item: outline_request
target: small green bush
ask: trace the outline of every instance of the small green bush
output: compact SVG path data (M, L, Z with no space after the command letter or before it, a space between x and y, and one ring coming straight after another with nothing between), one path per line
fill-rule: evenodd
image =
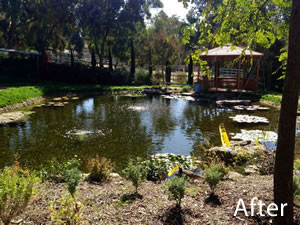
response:
M300 177L294 177L293 182L293 194L295 198L300 199Z
M23 169L16 165L17 166L11 167L6 167L0 175L0 217L3 223L6 225L10 224L11 220L15 217L19 215L24 211L28 204L31 198L34 193L34 186L39 180L35 174Z
M135 160L137 161L130 160L128 165L126 169L123 170L123 172L126 178L131 181L136 190L136 192L137 194L137 190L141 183L146 179L147 173L146 167L141 163L140 164L140 160Z
M90 159L88 162L88 169L89 173L88 180L92 182L100 182L108 180L111 173L114 167L113 163L109 160L105 158L100 158L97 154L96 157L94 159Z
M184 198L187 181L186 181L185 177L179 177L175 176L173 179L169 180L163 184L163 188L165 192L170 200L175 200L177 205L180 206L182 198Z
M134 79L135 85L151 85L152 83L151 76L149 75L149 71L148 71L144 69L137 69L135 73L135 75Z
M211 190L211 195L213 195L215 190L215 189L219 183L224 177L224 173L222 172L218 166L214 165L213 165L204 170L205 179L209 186Z
M76 225L87 224L87 222L84 217L82 213L83 205L75 199L72 195L68 194L63 196L59 199L55 201L50 201L48 210L49 209L51 217L51 221L56 225L66 225L64 224Z
M47 166L45 166L40 169L40 175L43 181L48 180L59 183L62 183L67 181L67 171L68 171L74 168L79 168L80 164L79 160L75 158L74 158L63 163L58 162L56 158L55 157L48 161Z
M68 188L69 193L73 196L74 196L77 187L81 178L81 172L78 168L74 167L76 168L72 168L66 171L66 180Z

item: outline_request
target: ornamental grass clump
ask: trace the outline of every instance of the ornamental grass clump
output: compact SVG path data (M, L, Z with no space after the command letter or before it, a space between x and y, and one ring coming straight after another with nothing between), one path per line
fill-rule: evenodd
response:
M137 161L130 160L126 169L123 170L123 174L125 175L126 179L130 180L135 188L135 192L137 193L137 190L140 185L144 182L147 176L147 170L145 166L139 161L141 160L135 160Z
M294 177L293 182L293 192L294 198L299 199L300 201L300 177L298 176L299 177Z
M177 205L178 206L180 207L181 206L181 202L184 197L187 183L185 177L179 177L175 176L173 179L169 180L163 184L163 188L165 192L168 196L169 200L175 200Z
M8 167L4 168L4 169L0 175L0 217L4 225L10 224L13 218L18 216L24 211L28 204L31 198L34 193L34 186L39 180L35 173L32 173L27 170L20 169L18 162L16 165L12 167Z
M105 158L100 158L98 155L94 158L89 160L88 163L88 167L89 175L87 179L92 182L102 182L108 180L111 173L113 171L114 165L111 161Z

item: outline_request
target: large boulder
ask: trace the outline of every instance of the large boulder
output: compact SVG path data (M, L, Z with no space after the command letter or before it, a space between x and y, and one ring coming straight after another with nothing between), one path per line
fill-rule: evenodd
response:
M10 113L6 113L0 114L0 124L4 124L20 122L24 121L28 118L27 116L32 113L34 112L26 112L28 113L22 112L12 112Z
M232 142L230 147L221 146L217 147L214 147L208 150L207 149L206 155L209 157L216 157L223 161L227 165L231 165L235 163L243 163L243 161L246 161L251 158L257 155L267 152L267 150L266 146L252 142L243 141L241 142Z

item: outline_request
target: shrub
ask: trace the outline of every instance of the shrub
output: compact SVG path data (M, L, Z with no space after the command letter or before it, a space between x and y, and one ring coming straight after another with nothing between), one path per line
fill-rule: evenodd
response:
M66 171L66 180L68 188L69 193L73 196L74 196L77 187L81 178L81 173L79 169L77 168L73 168Z
M134 80L136 85L151 85L152 83L151 76L150 76L148 71L144 69L137 69L135 73L135 75Z
M110 73L111 81L106 84L120 85L124 85L128 84L130 75L130 72L125 68L120 68L122 69L117 69L111 72Z
M76 225L87 224L82 214L83 205L79 202L77 202L75 198L69 194L63 196L59 199L57 201L53 201L49 202L49 209L51 217L51 222L52 220L53 224L60 225L70 224L71 225Z
M254 161L259 170L260 174L263 175L268 175L273 173L274 172L275 160L275 153L264 153L257 157L256 157Z
M184 198L186 186L187 181L186 181L185 177L179 177L175 176L173 179L169 180L163 184L163 188L165 192L170 200L175 200L177 205L180 206L182 198Z
M152 181L158 181L166 179L168 176L168 167L166 162L162 160L155 159L151 159L147 161L145 161L145 166L147 170L147 180Z
M15 217L19 215L24 211L28 204L34 192L34 186L39 180L35 174L28 171L22 169L17 165L13 167L6 167L0 175L0 217L3 223L6 225L10 224L11 220Z
M208 183L211 190L211 195L213 195L215 190L215 189L219 183L224 177L224 173L221 171L220 170L217 165L213 165L210 167L205 169L204 172L206 182Z
M126 169L123 170L123 172L126 178L131 181L136 190L136 194L137 192L137 190L140 185L145 179L147 175L147 171L145 166L139 162L141 161L139 160L136 161L130 160L128 165Z
M294 177L293 182L293 193L294 197L300 199L300 177Z
M88 169L89 173L88 180L94 182L101 182L107 180L108 180L109 176L112 171L114 167L114 166L111 161L105 158L101 158L97 155L94 159L90 159L88 162Z
M67 171L68 171L74 168L79 168L80 163L78 159L74 158L63 163L58 162L56 158L55 157L48 161L48 165L40 169L40 177L41 175L43 181L48 180L53 181L59 183L66 182L67 176Z

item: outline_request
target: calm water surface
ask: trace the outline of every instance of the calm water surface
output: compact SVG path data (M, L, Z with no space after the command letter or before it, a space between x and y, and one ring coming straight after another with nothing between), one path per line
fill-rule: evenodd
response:
M174 153L186 155L201 155L201 145L221 145L218 126L223 121L228 132L238 132L243 128L277 131L279 112L275 110L267 112L257 112L252 114L266 117L272 122L268 125L242 126L232 122L229 118L237 113L227 109L217 108L212 104L197 102L190 102L183 100L170 100L157 97L141 97L135 98L123 96L97 96L95 97L87 97L74 101L62 108L34 108L35 113L26 122L13 125L0 126L0 167L11 164L14 160L14 154L19 153L21 163L33 168L37 168L46 161L54 157L61 161L72 158L75 154L85 163L88 158L97 154L115 161L118 168L122 168L129 158L141 157L145 158L157 153ZM75 130L80 130L88 134L77 136L69 133ZM300 146L298 141L297 148L299 153Z

